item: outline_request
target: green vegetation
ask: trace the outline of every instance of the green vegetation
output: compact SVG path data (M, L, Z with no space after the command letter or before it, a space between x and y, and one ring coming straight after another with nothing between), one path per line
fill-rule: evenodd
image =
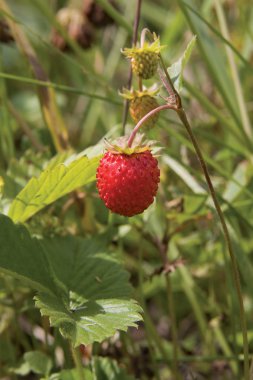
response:
M252 380L253 326L253 262L253 138L252 117L253 9L248 1L190 0L160 1L58 0L0 0L0 285L0 379L96 380L171 380L210 379ZM155 202L143 213L130 218L111 213L100 199L96 186L96 171L107 144L125 134L128 138L127 155L135 151L135 122L147 112L157 116L151 128L140 128L145 119L137 123L146 140L155 141L152 150L159 162L160 182ZM132 47L133 41L148 41L148 53L134 49L135 67L131 82L130 63L121 51ZM127 98L138 100L130 117ZM143 94L150 97L143 113ZM146 148L138 147L135 154L141 154ZM151 66L142 71L146 59ZM132 85L136 92L128 91Z

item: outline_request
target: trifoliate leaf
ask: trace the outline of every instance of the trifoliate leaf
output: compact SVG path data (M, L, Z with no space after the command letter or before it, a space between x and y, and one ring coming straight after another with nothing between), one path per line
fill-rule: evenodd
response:
M171 78L175 88L177 92L180 92L181 88L182 88L183 74L184 69L189 59L196 42L196 36L193 36L193 37L187 46L185 51L182 57L176 62L168 68L168 72Z
M71 192L77 188L83 186L88 183L95 180L95 175L100 156L89 160L87 157L82 157L71 162L69 166L63 164L59 164L43 171L38 178L33 177L21 191L14 200L9 211L9 215L14 222L24 222L40 210L63 196Z

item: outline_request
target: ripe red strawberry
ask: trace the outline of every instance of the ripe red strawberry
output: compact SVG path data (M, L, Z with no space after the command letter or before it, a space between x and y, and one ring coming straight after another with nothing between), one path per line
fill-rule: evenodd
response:
M113 212L121 215L130 217L141 213L150 206L153 202L157 192L160 174L157 159L153 157L151 151L147 148L146 150L129 154L109 151L105 153L100 162L97 172L97 186L100 197L108 208Z

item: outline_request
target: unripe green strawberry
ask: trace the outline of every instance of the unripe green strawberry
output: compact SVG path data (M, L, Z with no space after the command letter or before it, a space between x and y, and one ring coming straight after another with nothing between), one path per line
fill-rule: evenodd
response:
M132 58L131 57L131 62L133 73L140 77L144 79L149 79L154 76L157 70L158 64L158 56L155 52L142 50L144 51L142 51L136 52Z
M140 97L137 97L130 102L130 113L135 123L137 123L147 114L154 109L158 107L158 104L155 98L148 95ZM159 116L158 113L157 113L152 116L148 118L148 119L143 125L143 127L150 128L151 128L155 125L157 121Z
M131 62L133 73L143 79L149 79L154 76L157 70L158 66L159 59L159 55L161 48L159 39L157 38L152 44L148 44L146 41L142 47L134 47L130 49L123 49L123 53L126 57L131 59Z
M153 90L150 89L141 91L131 90L124 89L121 95L126 99L130 100L130 108L129 108L131 116L135 123L137 123L147 114L151 111L159 106L159 105L154 95L156 95L159 89ZM157 113L150 117L149 117L145 123L143 123L142 128L145 127L148 129L152 128L156 123L159 117L159 113Z
M121 215L130 217L141 213L150 206L153 202L157 192L160 175L157 159L152 154L148 147L141 147L131 151L118 148L120 149L106 152L100 161L97 171L97 186L100 198L104 201L105 205L113 212Z

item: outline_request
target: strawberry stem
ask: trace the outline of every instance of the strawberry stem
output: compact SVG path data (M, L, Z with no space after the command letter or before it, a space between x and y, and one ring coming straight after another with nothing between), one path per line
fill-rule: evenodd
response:
M142 48L144 45L146 38L147 34L151 33L150 32L148 28L144 28L141 33L140 42L140 47Z
M137 124L133 130L129 138L127 143L128 147L131 147L135 137L138 131L145 122L146 121L151 117L157 113L163 110L168 109L172 109L176 110L173 105L167 104L160 106L152 110L143 117Z
M138 30L140 18L141 8L142 0L138 0L137 3L135 17L134 21L133 30L132 45L135 46L137 42L138 34ZM125 99L124 103L123 116L123 124L122 122L123 128L123 136L125 133L125 129L127 118L129 107L129 100ZM132 83L132 68L130 64L128 79L127 88L130 90Z

